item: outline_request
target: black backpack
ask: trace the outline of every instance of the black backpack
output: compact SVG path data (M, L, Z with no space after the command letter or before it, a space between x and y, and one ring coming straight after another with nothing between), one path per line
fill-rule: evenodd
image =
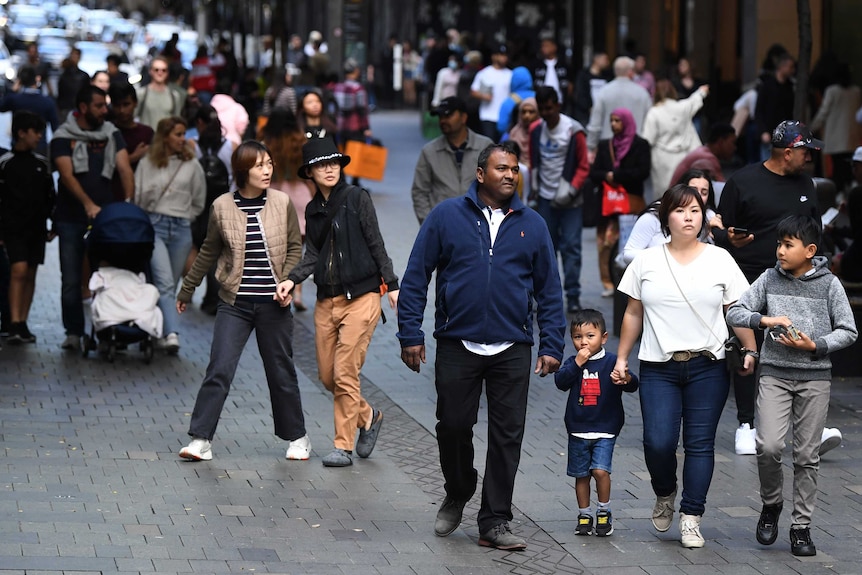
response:
M205 174L206 190L206 202L204 211L196 218L192 225L193 244L199 249L205 239L210 209L216 198L225 193L229 192L229 172L223 161L216 154L217 150L203 149L203 154L199 161Z
M207 200L206 204L208 209L217 197L229 191L229 172L223 161L211 150L203 150L203 155L199 161L204 171L207 191Z

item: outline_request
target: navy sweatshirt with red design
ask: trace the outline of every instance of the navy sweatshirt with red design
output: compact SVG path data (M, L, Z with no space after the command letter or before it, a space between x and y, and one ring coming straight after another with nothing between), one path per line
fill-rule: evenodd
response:
M578 366L573 355L566 359L561 368L555 375L555 384L561 391L570 391L565 414L565 425L568 433L605 433L618 435L624 423L624 415L622 393L637 391L639 384L637 376L631 372L631 381L624 385L614 385L610 376L617 359L617 355L607 352L599 352L587 361L583 367Z

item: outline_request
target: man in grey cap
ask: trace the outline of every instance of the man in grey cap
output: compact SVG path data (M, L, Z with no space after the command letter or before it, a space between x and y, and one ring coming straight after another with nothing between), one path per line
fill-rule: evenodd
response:
M780 123L772 133L770 157L766 161L749 165L734 173L727 182L722 192L718 212L722 218L725 229L713 228L716 244L727 248L751 284L765 271L776 265L776 231L779 222L790 215L807 215L819 219L816 188L810 175L805 170L812 160L811 150L821 150L823 143L813 137L809 128L797 120L787 120ZM735 438L735 450L738 455L755 455L754 409L756 393L756 380L754 375L742 377L734 374L734 391L737 405L739 426ZM841 434L836 428L825 428L823 434L820 454L841 444ZM758 348L762 345L763 331L755 330Z
M438 204L448 198L462 196L474 181L479 154L484 148L493 143L490 139L467 128L468 113L466 104L462 99L453 96L444 99L431 111L432 115L437 116L442 135L427 143L422 149L416 165L411 193L415 212L420 224L424 221L430 211Z

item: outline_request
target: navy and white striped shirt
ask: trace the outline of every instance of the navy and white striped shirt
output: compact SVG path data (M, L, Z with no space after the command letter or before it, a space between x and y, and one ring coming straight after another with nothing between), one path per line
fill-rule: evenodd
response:
M247 215L246 232L246 244L242 278L237 294L237 299L254 300L265 302L271 301L276 291L277 282L270 264L260 223L259 214L266 202L266 191L256 198L250 199L242 197L237 190L234 194L234 200L238 208Z

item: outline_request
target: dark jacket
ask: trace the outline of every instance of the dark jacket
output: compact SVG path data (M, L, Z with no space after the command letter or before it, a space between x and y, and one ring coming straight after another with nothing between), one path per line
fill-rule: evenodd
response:
M650 176L651 161L650 154L651 150L649 142L639 136L636 136L627 154L620 160L620 164L617 168L613 167L610 150L610 140L601 140L596 151L596 158L590 170L590 178L597 186L601 186L607 172L613 171L614 183L622 185L630 195L643 196L645 180Z
M569 391L565 414L565 424L568 433L606 433L618 435L624 423L624 412L622 398L622 392L633 392L638 389L639 383L637 376L631 372L631 381L624 385L616 385L609 379L618 357L614 354L606 352L589 359L582 368L577 365L575 356L568 357L554 377L557 388L563 391Z
M33 234L44 234L46 230L46 220L51 217L56 200L56 196L52 174L47 158L34 152L9 151L0 155L0 240L16 236L24 236L29 237Z
M393 265L386 251L373 204L367 190L348 184L342 179L331 192L328 200L324 200L322 193L318 190L306 208L306 250L301 260L288 276L297 285L313 274L319 300L344 294L349 299L380 290L382 281L390 291L399 290L398 279L394 272Z
M446 200L433 209L423 224L415 241L402 282L398 303L398 337L403 348L424 344L424 333L421 329L431 275L437 271L435 326L434 337L485 343L508 341L533 344L533 300L539 328L539 356L547 355L562 360L565 319L561 286L554 248L546 224L538 213L526 207L517 195L513 196L508 213L500 226L492 249L489 227L477 195L478 183L474 181L466 195Z

